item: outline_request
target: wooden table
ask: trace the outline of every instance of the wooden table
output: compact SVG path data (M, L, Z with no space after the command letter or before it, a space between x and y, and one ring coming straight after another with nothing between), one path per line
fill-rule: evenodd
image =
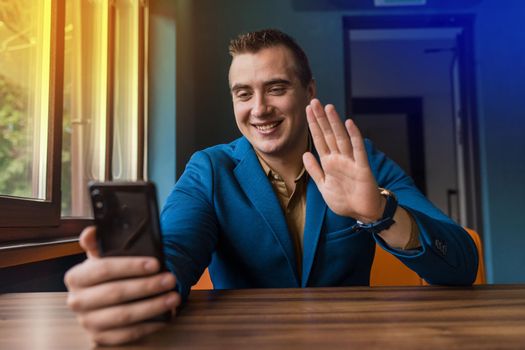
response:
M425 287L283 289L212 291L193 291L188 303L176 319L163 330L125 349L345 349L352 348L411 349L525 349L525 285L493 285L463 288ZM75 317L65 306L66 293L0 294L0 349L88 349L93 346L76 321Z

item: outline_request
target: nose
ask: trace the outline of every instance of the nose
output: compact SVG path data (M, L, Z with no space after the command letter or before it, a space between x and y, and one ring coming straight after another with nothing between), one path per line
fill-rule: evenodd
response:
M268 103L265 98L266 97L262 94L256 94L255 98L254 99L254 104L251 111L251 116L255 118L260 118L271 113L272 109L272 108Z

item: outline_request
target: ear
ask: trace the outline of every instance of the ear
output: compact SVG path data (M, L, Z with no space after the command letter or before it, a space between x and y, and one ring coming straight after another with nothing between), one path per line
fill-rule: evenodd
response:
M307 87L308 100L310 101L315 98L316 98L316 82L313 78L309 83Z

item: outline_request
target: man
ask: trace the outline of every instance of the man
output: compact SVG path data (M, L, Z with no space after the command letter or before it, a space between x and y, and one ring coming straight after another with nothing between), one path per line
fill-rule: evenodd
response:
M65 280L70 291L68 303L96 342L106 344L127 342L154 331L163 325L152 323L137 323L178 305L208 265L215 288L288 287L367 285L376 242L430 282L440 284L471 284L475 277L477 266L476 248L466 233L427 201L398 166L363 140L355 124L349 119L343 125L333 105L322 106L316 98L316 89L305 54L292 38L277 30L264 30L239 36L230 43L231 62L229 80L237 126L244 136L228 145L220 145L195 153L167 201L161 216L167 266L172 273L158 273L158 263L153 259L134 257L97 259L94 228L85 229L80 242L90 258L67 273Z

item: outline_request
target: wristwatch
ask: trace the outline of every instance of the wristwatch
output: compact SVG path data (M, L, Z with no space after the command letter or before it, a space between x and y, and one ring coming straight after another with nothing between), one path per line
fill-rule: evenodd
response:
M386 198L386 203L384 211L382 217L378 220L367 224L357 221L357 227L363 230L365 230L371 233L378 233L391 227L395 222L393 218L397 208L398 202L396 197L393 192L383 188L379 188L380 194Z

